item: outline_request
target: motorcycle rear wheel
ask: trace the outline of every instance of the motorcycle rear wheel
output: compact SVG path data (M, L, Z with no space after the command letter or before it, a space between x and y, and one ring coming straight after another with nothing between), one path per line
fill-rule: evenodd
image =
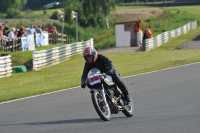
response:
M132 102L128 105L123 106L126 108L122 111L124 114L125 115L128 117L132 117L134 114L134 106Z
M100 117L101 119L105 121L109 121L111 118L111 112L109 107L110 106L106 107L104 101L103 103L103 98L99 92L100 91L95 90L97 91L92 92L91 95L92 101L95 109L97 113Z

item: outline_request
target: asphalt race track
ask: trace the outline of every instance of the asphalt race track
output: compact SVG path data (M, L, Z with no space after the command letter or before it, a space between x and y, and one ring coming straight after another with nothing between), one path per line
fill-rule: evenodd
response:
M200 131L200 63L196 63L180 67L149 73L124 78L124 80L129 89L131 95L132 95L135 108L135 113L134 117L128 118L121 113L112 116L111 121L105 122L101 120L95 111L90 96L89 89L84 90L79 87L72 89L46 95L5 103L0 103L0 133L199 133Z

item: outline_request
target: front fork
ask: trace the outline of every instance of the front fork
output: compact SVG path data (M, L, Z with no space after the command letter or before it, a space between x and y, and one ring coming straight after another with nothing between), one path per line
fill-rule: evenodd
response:
M100 85L102 85L101 92L105 106L108 108L108 104L106 98L106 94L105 93L103 84Z
M104 102L105 106L108 108L109 107L107 101L105 92L103 84L101 84L101 87L100 92L102 96L103 100L102 98L102 102ZM97 90L94 88L90 90L90 94L91 93L95 91Z

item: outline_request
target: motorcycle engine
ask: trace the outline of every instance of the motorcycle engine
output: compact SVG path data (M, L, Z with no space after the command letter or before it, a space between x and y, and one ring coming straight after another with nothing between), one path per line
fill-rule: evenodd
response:
M114 96L114 91L112 89L108 89L108 92L111 98L111 100L108 100L108 103L111 110L111 111L112 114L117 114L118 113L118 110L115 109L114 105L113 105L113 102L114 104L117 104L115 96ZM111 101L112 100L112 101Z

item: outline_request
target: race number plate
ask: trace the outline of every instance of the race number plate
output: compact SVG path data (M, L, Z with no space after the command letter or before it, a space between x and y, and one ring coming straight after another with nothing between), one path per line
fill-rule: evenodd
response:
M93 85L101 82L100 77L98 74L95 74L88 77L88 79L90 84Z

